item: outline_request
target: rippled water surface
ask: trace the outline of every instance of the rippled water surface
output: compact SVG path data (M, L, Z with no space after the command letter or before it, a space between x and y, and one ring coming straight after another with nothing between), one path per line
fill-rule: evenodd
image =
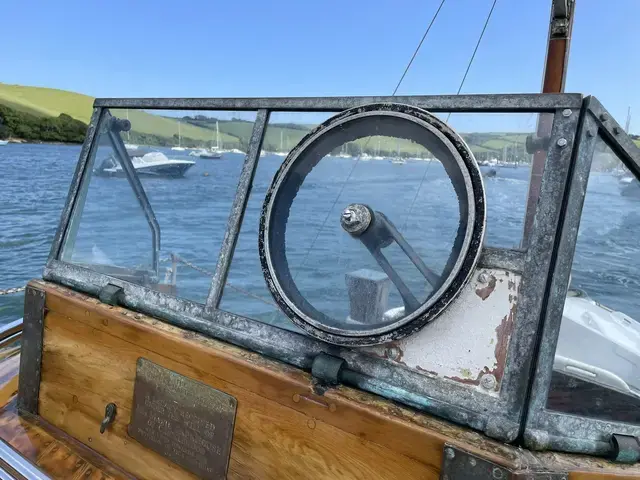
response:
M365 202L389 216L430 266L442 268L459 215L453 192L440 164L412 160L401 166L387 161L362 162L351 172L351 160L326 158L307 180L293 204L286 241L290 266L301 291L320 309L336 316L349 311L343 274L357 269L376 267L365 249L339 229L339 211L350 202ZM24 285L27 280L41 276L81 147L48 145L9 145L0 149L3 173L0 179L0 289ZM573 287L581 288L598 301L640 319L640 247L640 200L620 196L617 177L595 173L590 182L573 271ZM183 179L142 179L162 230L162 258L175 253L210 272L214 269L244 156L226 153L222 161L199 160ZM134 266L147 262L150 254L149 231L125 179L93 177L74 255L77 260L103 255ZM261 158L229 277L229 286L225 291L221 308L249 316L268 315L274 311L261 271L257 253L258 222L264 194L283 157L267 156ZM528 184L528 168L505 169L495 178L485 178L488 212L486 244L511 247L519 245ZM211 278L183 265L178 270L179 295L198 301L205 301ZM5 322L21 316L23 295L0 296L0 321ZM165 151L172 158L181 153Z

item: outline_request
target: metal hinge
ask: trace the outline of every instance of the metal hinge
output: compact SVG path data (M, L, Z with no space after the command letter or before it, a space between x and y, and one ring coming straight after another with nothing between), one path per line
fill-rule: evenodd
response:
M568 480L568 474L555 472L516 472L460 449L451 445L445 444L444 448L440 479L443 480Z
M312 375L323 382L330 385L336 385L341 383L341 373L346 364L345 360L339 357L332 356L325 353L319 353L314 359L312 365Z
M102 288L99 293L99 300L103 303L114 306L118 306L124 294L124 291L122 287L109 283Z
M633 436L617 434L613 434L610 439L611 449L611 457L613 461L621 463L634 464L640 460L640 445L637 437Z

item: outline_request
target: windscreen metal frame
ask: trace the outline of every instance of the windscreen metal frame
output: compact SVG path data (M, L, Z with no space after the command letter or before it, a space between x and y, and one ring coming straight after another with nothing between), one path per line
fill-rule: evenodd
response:
M498 94L476 95L299 98L213 99L98 99L68 198L43 278L95 296L108 284L122 286L121 306L160 318L172 324L241 346L309 371L315 357L321 353L339 356L346 360L348 374L342 379L346 383L484 432L490 436L508 442L514 441L521 430L521 419L529 388L529 373L540 321L543 293L547 282L552 250L584 97L578 94ZM486 394L462 384L441 378L432 378L383 359L364 354L357 348L341 347L218 309L256 169L269 115L273 111L337 112L362 105L385 102L406 104L433 112L474 113L553 113L554 118L535 221L536 228L527 250L484 247L479 266L500 268L522 274L521 299L515 318L515 325L509 344L506 365L498 396ZM253 111L258 112L228 223L207 303L199 304L59 260L59 255L65 233L76 209L79 190L86 175L88 157L101 111L108 108Z
M554 259L547 289L547 299L543 327L524 434L525 444L532 449L545 450L549 449L604 456L613 454L610 440L613 433L640 437L640 425L599 419L553 411L546 408L551 382L555 353L559 337L565 300L567 294L579 229L596 142L600 136L636 178L640 179L640 150L630 138L596 98L588 97L585 101L585 115L583 121L566 199L563 209L562 222L553 255Z

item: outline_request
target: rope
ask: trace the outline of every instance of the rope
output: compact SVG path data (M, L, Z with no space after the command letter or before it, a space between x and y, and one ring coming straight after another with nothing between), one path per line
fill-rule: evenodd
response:
M342 194L346 185L350 179L361 158L362 153L356 158L356 160L343 183L339 192L322 223L304 257L299 269L294 276L294 282L295 280L305 264L311 251L315 245L331 214ZM413 54L397 84L391 96L395 96L401 84L418 53L446 0L442 0ZM371 140L370 136L362 148L361 153L366 148Z
M160 260L161 263L166 263L172 261L172 257L174 261L181 263L207 276L212 277L214 276L214 273L203 268L173 253L173 256L165 258ZM276 307L278 306L276 304L241 288L235 286L228 282L226 282L226 286L243 294L260 301L268 305Z
M442 0L437 10L431 20L428 26L414 52L404 71L393 92L392 96L395 96L400 86L409 70L419 51L424 41L432 27L436 19L446 0Z
M17 293L24 291L26 287L22 286L23 287L17 287L0 290L0 296L9 295Z
M493 0L492 5L487 17L480 35L476 44L474 50L456 94L459 95L462 89L475 57L495 7L497 0ZM429 164L424 173L416 193L410 206L405 223L405 228L410 218L411 213L427 175L430 164ZM444 123L448 123L452 113L450 111Z
M466 70L456 94L459 95L462 89L474 60L480 44L482 40L491 17L495 7L497 0L493 0L492 5L487 17L480 35L474 49L473 53L467 66ZM446 122L448 122L451 115L451 112L449 112Z

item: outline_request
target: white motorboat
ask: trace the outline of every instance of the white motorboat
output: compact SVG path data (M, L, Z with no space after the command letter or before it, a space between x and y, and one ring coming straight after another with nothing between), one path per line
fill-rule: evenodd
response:
M8 140L0 140L0 146L3 146L8 144Z
M593 300L581 291L569 291L565 302L563 316L554 365L556 371L613 389L622 393L640 397L640 324L624 313L610 309ZM625 359L624 365L620 363L621 359Z
M138 175L161 177L182 177L188 169L195 165L195 161L170 159L160 152L153 151L149 152L141 152L140 156L129 151L133 166ZM108 156L94 171L95 174L101 176L124 176L124 171L121 165L113 156Z
M634 177L630 176L626 176L619 179L620 190L621 196L629 197L640 198L640 182Z

